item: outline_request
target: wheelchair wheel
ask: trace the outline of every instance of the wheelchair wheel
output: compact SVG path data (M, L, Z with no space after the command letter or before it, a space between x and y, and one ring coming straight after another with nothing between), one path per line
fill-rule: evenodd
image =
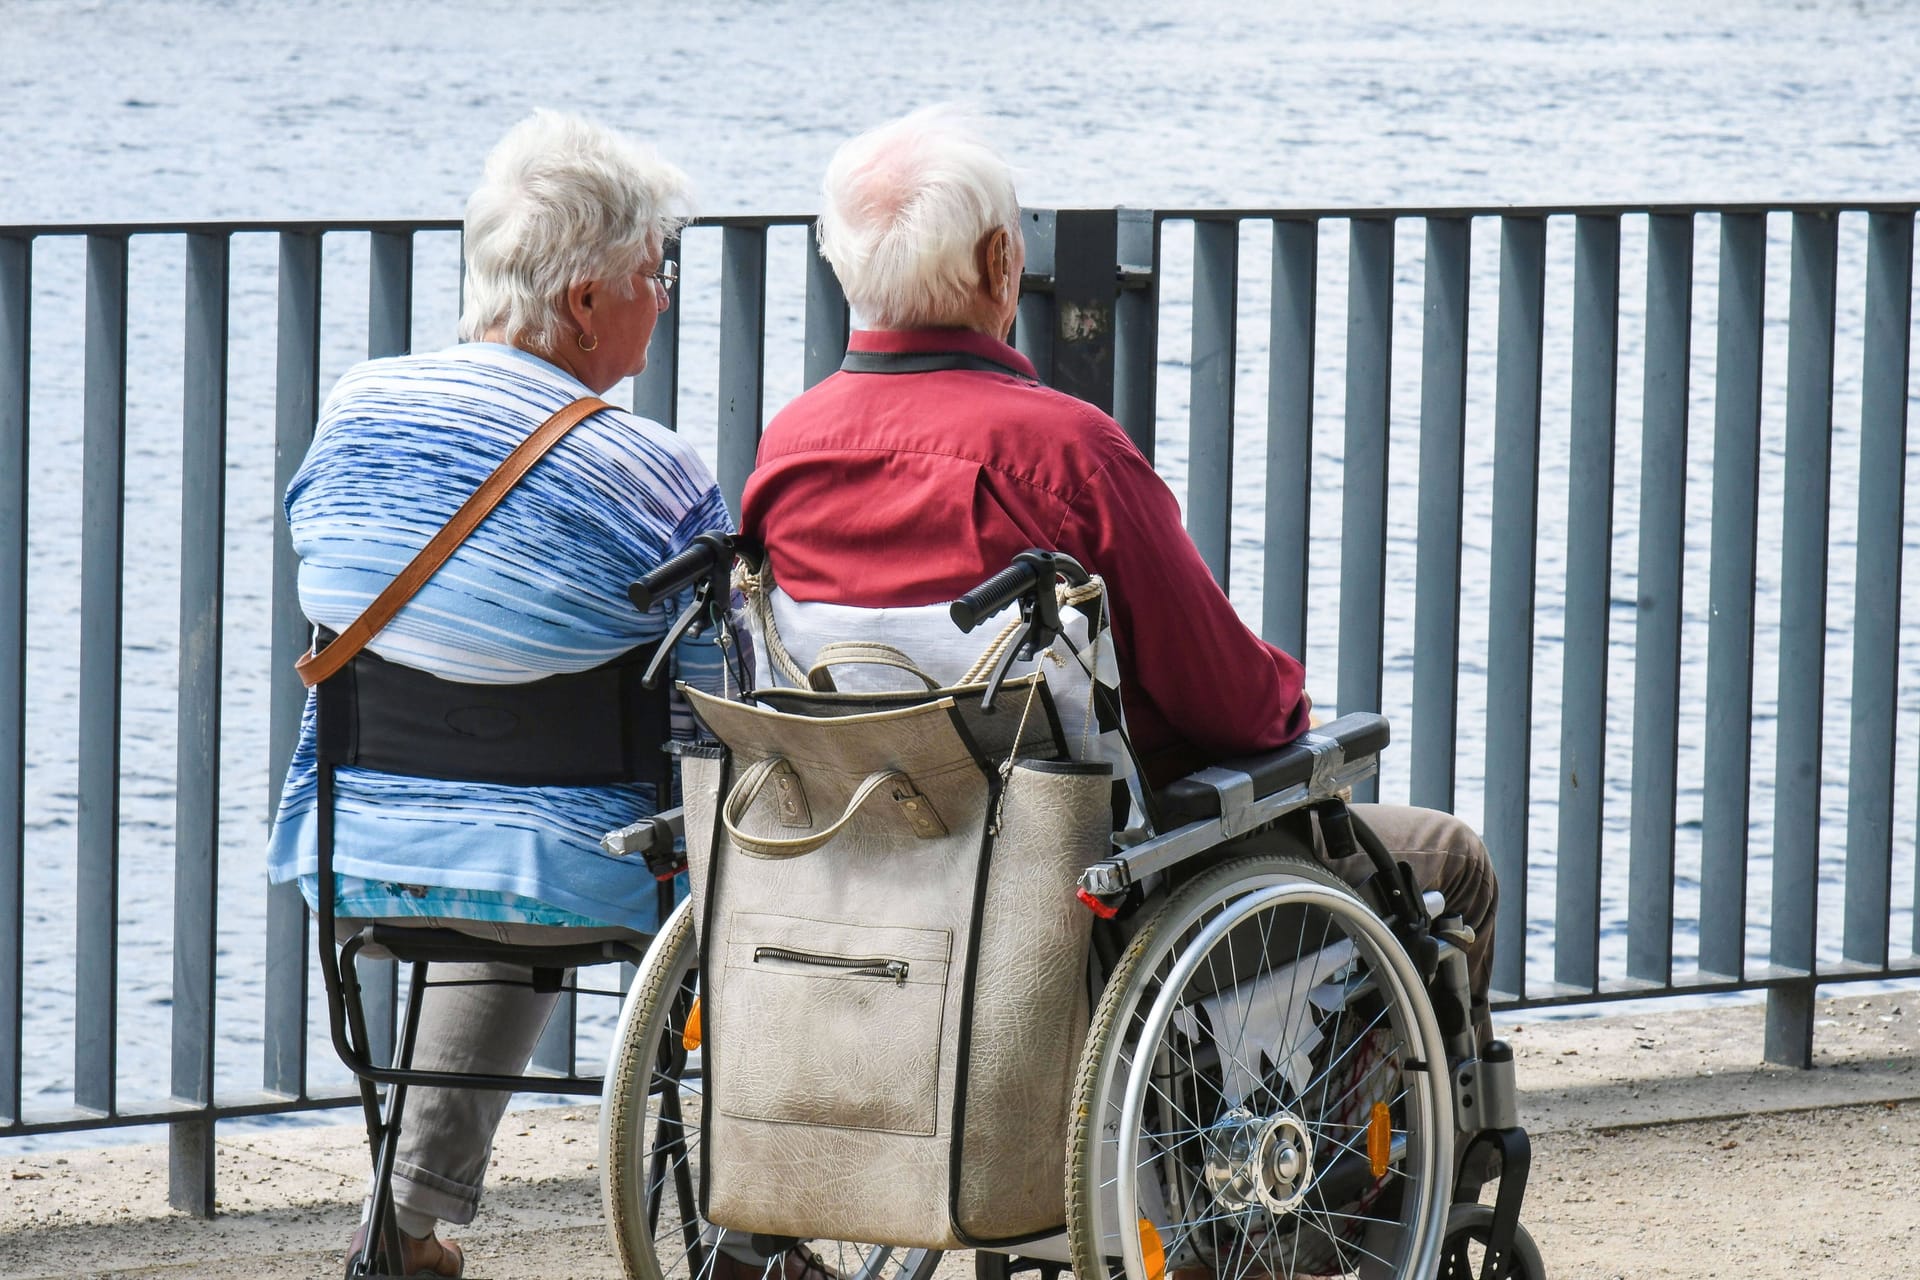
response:
M613 1245L626 1275L637 1280L702 1280L716 1275L716 1230L702 1222L696 1207L700 1181L702 1081L699 1073L696 959L691 899L676 908L637 972L616 1035L604 1086L600 1130L602 1194ZM781 1280L803 1272L819 1280L810 1259L845 1280L927 1280L942 1255L937 1251L824 1240L795 1241L754 1238L755 1253L772 1255L758 1271L765 1280ZM737 1261L724 1272L741 1275Z
M1491 1228L1493 1209L1490 1205L1471 1203L1453 1206L1448 1216L1445 1250L1445 1264L1440 1274L1443 1278L1480 1276L1484 1269L1486 1244ZM1546 1270L1537 1245L1523 1224L1516 1224L1513 1246L1506 1273L1511 1280L1545 1280Z
M1427 1280L1437 1267L1446 1217L1454 1124L1444 1045L1418 974L1379 916L1338 879L1307 858L1268 854L1225 861L1176 889L1130 941L1100 998L1075 1086L1068 1154L1068 1233L1075 1274L1090 1280L1123 1270L1127 1280L1161 1280L1170 1273L1235 1280L1328 1276Z

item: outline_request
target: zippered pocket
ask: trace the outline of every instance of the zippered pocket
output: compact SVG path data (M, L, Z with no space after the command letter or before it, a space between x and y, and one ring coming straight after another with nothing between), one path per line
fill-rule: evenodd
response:
M932 1136L938 1128L940 1066L952 940L949 931L866 925L743 912L728 917L724 942L725 970L708 1017L708 1049L714 1063L709 1098L722 1113L740 1118Z
M773 946L755 946L752 955L753 964L768 963L837 970L849 977L868 977L889 979L897 985L905 984L910 971L909 961L875 957L857 958L802 951Z

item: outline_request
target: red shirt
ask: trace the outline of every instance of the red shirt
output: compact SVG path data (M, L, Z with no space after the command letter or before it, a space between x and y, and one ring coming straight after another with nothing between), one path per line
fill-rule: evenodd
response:
M917 372L836 372L781 410L764 433L743 500L742 531L768 549L776 581L793 599L873 607L916 606L953 599L1032 547L1063 551L1106 580L1130 734L1157 782L1213 759L1283 745L1308 727L1302 667L1294 658L1257 637L1241 622L1185 532L1175 497L1115 421L1089 404L1040 385L1030 362L1007 345L968 330L855 331L849 347L851 363L899 367L911 353L954 353L973 367Z

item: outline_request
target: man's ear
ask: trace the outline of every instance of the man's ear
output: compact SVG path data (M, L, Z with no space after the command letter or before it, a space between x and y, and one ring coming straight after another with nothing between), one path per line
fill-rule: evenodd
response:
M1011 238L1004 226L990 231L982 240L979 252L981 281L989 297L996 303L1002 302L1010 271L1011 257Z

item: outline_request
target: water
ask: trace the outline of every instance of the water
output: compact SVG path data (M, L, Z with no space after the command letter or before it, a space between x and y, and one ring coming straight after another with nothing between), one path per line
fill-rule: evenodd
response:
M536 104L582 110L649 137L694 176L703 212L810 211L827 156L850 131L933 100L971 100L1019 169L1026 204L1174 207L1911 198L1920 125L1920 13L1903 4L1731 3L1683 13L1657 3L1201 4L1123 2L1092 6L771 3L703 6L266 3L159 0L135 6L10 0L0 52L0 224L157 219L456 217L491 141ZM137 239L132 249L120 974L122 1103L163 1093L170 975L171 842L177 617L180 249ZM35 256L28 714L29 1108L67 1102L71 1048L82 244L49 240ZM258 994L265 813L265 555L272 514L274 247L266 237L234 241L220 948L220 1089L247 1090L259 1080ZM1559 567L1564 551L1571 227L1549 228L1536 659L1530 934L1550 930L1558 763ZM1604 955L1620 954L1630 739L1645 225L1629 220L1623 256ZM1842 228L1827 693L1833 707L1821 869L1827 902L1837 903L1843 810L1863 228ZM1475 230L1458 807L1478 819L1485 666L1495 234ZM1315 633L1305 656L1323 705L1335 687L1345 229L1329 223L1322 240L1314 481ZM1264 227L1243 235L1233 591L1247 617L1258 619L1268 250ZM1697 242L1682 705L1702 698L1716 229L1703 218ZM1411 579L1416 482L1421 231L1406 223L1398 239L1390 581ZM1778 546L1776 526L1762 531L1749 954L1765 956ZM683 292L682 424L711 447L718 273L715 237L691 235ZM1178 491L1184 487L1189 233L1173 223L1167 239L1159 457ZM327 246L322 387L365 351L365 245L339 236ZM1920 634L1903 631L1895 943L1910 935ZM773 237L767 408L798 392L801 240L797 232ZM1698 907L1699 714L1683 715L1675 952L1686 969ZM451 336L457 283L454 237L421 237L413 330L423 347ZM1764 494L1778 510L1785 299L1769 303ZM1410 689L1410 614L1389 621L1386 706L1404 708ZM1777 218L1767 274L1776 294L1786 278L1785 227ZM312 1060L320 1086L343 1080L317 1036ZM1382 794L1405 795L1405 762L1390 759ZM1551 976L1550 950L1535 941L1530 978ZM1908 513L1908 599L1920 542Z

